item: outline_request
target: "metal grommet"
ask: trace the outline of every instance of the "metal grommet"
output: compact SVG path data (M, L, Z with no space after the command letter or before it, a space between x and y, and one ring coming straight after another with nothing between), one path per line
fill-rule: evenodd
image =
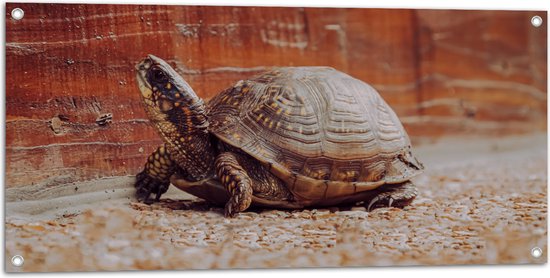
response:
M531 249L531 255L535 258L539 258L541 257L543 252L541 248L537 247L535 247Z
M533 16L531 20L531 24L535 27L540 27L542 25L543 21L541 17L537 15L538 16Z
M16 255L12 257L11 261L12 265L17 266L15 267L19 267L22 266L24 262L24 258L20 255Z
M16 20L20 20L24 17L24 13L23 9L19 8L14 8L11 12L11 14L12 18Z

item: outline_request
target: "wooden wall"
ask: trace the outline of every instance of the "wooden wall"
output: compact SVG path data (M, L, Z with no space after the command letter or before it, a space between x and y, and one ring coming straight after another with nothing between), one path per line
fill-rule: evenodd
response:
M474 133L493 136L546 130L547 68L546 12L350 9L167 6L109 5L8 4L6 10L6 138L7 188L40 183L44 186L110 176L135 174L142 167L145 157L161 142L144 114L134 79L134 65L148 53L164 58L179 70L199 95L207 99L233 83L272 66L315 65L331 66L372 84L400 116L413 140ZM20 21L12 20L8 13L15 7L24 8L25 18ZM542 15L545 25L538 28L531 27L530 17ZM113 119L102 122L101 117Z

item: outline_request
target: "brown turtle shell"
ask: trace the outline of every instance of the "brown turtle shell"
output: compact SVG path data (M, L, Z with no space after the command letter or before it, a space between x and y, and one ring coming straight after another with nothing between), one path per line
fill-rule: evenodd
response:
M285 182L296 198L307 205L376 188L384 184L401 183L420 173L423 167L411 153L410 141L407 134L395 113L381 97L376 90L369 85L344 73L328 67L291 67L275 69L248 80L241 81L209 101L209 130L224 142L243 151L258 160L274 174Z

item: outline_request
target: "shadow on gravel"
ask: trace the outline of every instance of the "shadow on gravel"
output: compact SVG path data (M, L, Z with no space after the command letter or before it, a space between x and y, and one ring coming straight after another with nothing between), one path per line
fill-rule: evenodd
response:
M201 199L189 200L180 200L170 199L162 199L158 202L149 205L141 203L131 203L132 207L142 210L148 207L153 210L161 210L165 209L176 210L199 211L197 212L211 211L216 212L223 216L224 212L224 207L214 204L213 204ZM347 205L324 207L320 206L318 207L310 207L302 209L284 209L280 208L276 209L257 206L253 205L245 211L247 212L251 212L259 214L265 211L270 211L277 210L287 212L298 212L306 210L326 210L332 213L339 211L366 211L365 205L362 201L353 205Z

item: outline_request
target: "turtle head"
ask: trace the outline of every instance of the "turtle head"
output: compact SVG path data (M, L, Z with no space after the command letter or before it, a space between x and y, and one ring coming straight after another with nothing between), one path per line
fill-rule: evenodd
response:
M211 145L208 130L208 122L204 102L196 94L186 81L167 63L161 59L152 55L148 56L136 65L136 72L137 82L145 108L150 120L154 124L169 150L170 156L185 173L190 182L200 180L212 175L215 156L215 150Z
M196 129L201 129L205 128L207 123L204 108L204 102L196 94L186 81L167 63L163 60L153 55L149 55L136 65L136 72L137 81L145 107L151 121L162 129L159 125L171 124L179 129L180 134L190 132Z

